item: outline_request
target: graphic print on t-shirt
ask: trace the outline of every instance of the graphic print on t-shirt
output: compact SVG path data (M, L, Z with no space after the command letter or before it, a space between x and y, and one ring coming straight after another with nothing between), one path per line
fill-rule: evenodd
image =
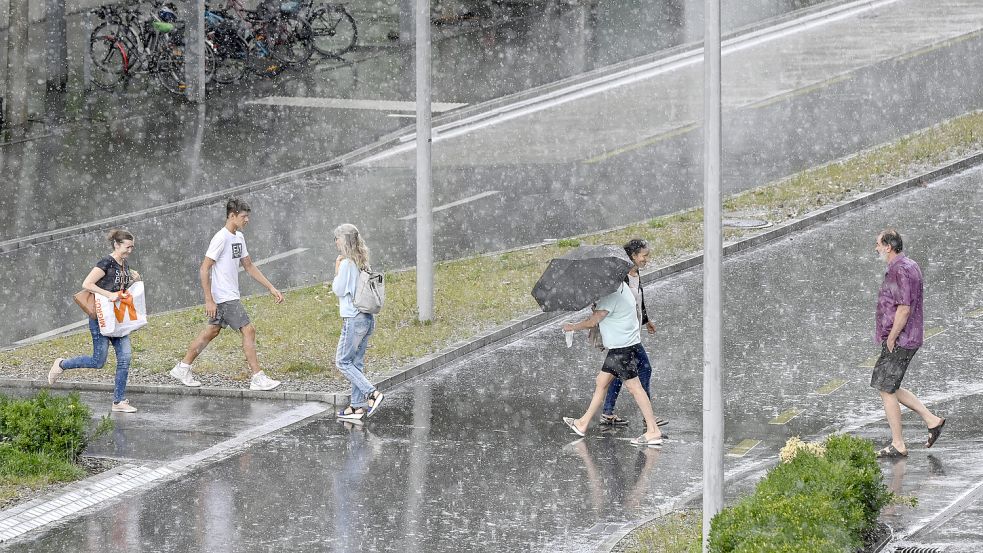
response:
M242 250L242 244L237 243L233 243L232 246L232 257L235 258L241 258Z

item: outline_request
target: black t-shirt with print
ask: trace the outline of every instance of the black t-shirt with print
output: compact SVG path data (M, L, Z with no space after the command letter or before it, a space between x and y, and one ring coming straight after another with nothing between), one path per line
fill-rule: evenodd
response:
M96 282L96 286L110 292L116 292L128 288L130 281L129 267L124 272L124 268L111 256L107 256L96 262L96 267L104 271L105 275L101 279Z

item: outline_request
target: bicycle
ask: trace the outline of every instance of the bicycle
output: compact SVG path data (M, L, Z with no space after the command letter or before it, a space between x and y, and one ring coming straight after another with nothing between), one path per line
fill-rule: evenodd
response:
M358 33L356 22L343 4L320 3L314 6L314 0L301 0L302 7L306 7L305 18L310 22L314 49L323 56L340 56L354 49L357 43Z

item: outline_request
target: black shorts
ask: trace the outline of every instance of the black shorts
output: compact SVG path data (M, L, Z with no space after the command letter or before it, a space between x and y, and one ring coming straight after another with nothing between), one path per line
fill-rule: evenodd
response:
M871 376L870 386L886 393L895 393L899 388L909 365L918 348L910 349L895 346L894 351L889 352L885 343L877 360Z
M602 366L601 371L611 374L619 378L624 382L638 377L639 358L641 353L644 353L643 347L640 343L628 347L609 349L606 357Z

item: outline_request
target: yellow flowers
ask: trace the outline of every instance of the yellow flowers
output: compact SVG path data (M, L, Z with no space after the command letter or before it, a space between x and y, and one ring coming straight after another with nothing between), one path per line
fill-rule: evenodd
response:
M779 455L782 463L786 463L790 461L797 455L799 451L805 450L819 457L823 457L826 452L825 447L819 443L811 443L803 442L799 437L791 437L786 443L784 447L780 450Z

